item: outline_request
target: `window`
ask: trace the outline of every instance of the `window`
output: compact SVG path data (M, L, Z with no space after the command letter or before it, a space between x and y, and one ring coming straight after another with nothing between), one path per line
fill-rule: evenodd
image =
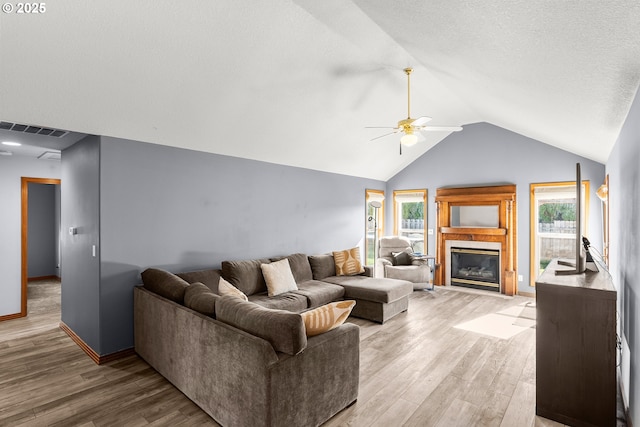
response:
M366 265L371 266L375 265L375 249L378 239L384 235L384 190L371 190L367 189L365 193L365 199L366 205L365 214L366 212L365 221L366 226L365 235L366 235L365 242ZM380 203L381 207L377 209L370 205L372 202L376 201Z
M426 234L427 220L426 209L427 189L421 190L400 190L394 191L394 234L400 236L408 237L412 245L413 252L427 254Z
M553 258L562 258L575 259L576 208L575 191L575 182L557 182L555 183L531 184L531 232L530 241L531 247L530 260L531 264L530 281L531 287L535 286L535 281ZM583 210L582 215L582 230L586 235L586 224L588 224L589 188L589 181L582 181L582 188Z

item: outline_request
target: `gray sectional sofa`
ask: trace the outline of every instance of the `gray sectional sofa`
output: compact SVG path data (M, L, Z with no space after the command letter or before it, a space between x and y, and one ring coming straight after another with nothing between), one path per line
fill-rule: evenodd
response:
M158 269L147 269L142 274L144 285L134 288L134 316L135 350L140 356L219 423L226 426L309 426L320 425L357 399L359 379L359 327L348 322L323 334L307 337L300 312L344 299L352 299L357 302L351 314L381 323L407 309L409 295L413 290L412 283L400 280L373 278L369 269L364 275L337 276L332 256L295 254L287 257L298 289L273 297L268 297L260 266L283 258L223 262L221 269L204 270L174 274ZM218 295L218 285L221 276L247 295L249 301Z
M413 285L407 281L372 277L372 270L366 266L364 274L349 276L337 276L333 256L329 254L308 256L304 254L295 254L285 257L263 259L222 262L221 275L232 284L248 296L250 301L266 307L299 312L341 299L356 300L356 305L351 313L354 316L382 323L407 309L409 296L413 290ZM259 265L283 259L288 258L298 289L272 298L268 296L266 285ZM183 274L183 279L193 280L197 277ZM210 283L215 293L217 285Z

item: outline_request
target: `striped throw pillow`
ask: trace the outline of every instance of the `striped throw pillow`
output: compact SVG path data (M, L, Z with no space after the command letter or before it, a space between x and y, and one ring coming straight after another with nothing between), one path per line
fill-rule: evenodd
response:
M362 273L365 271L360 260L360 249L357 247L346 250L333 252L334 262L335 262L336 274L339 276L350 275L354 275Z
M309 337L321 334L331 330L343 324L348 317L356 303L354 300L345 300L331 303L302 313L301 314L305 327L307 336Z

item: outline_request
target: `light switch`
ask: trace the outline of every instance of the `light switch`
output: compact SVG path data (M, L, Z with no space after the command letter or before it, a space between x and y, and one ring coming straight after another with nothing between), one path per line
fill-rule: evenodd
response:
M68 229L70 235L76 235L77 233L77 228L75 227L69 227L69 231Z
M434 233L434 229L428 229L428 235L433 235Z

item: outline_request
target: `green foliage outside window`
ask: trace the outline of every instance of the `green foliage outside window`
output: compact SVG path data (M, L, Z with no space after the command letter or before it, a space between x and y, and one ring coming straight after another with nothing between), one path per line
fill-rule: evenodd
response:
M544 203L539 206L539 223L551 223L555 221L576 221L575 203L558 203L550 202L548 203Z
M407 203L402 203L402 219L424 219L424 202L409 202Z

